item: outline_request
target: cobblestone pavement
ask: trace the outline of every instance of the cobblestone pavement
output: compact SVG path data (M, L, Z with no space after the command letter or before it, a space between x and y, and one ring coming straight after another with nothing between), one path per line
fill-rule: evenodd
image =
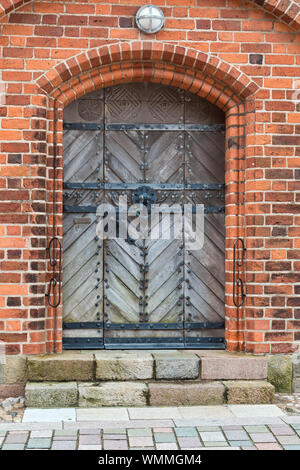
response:
M300 450L300 415L288 416L277 405L225 405L219 406L144 408L100 408L78 409L73 408L55 409L26 409L22 423L0 423L0 450L32 450L36 449L47 450L166 450L198 450L211 449L234 450Z
M16 398L8 398L4 400L0 400L0 423L5 422L14 422L16 423L21 422L24 414L24 397L18 397Z
M169 427L115 428L102 430L98 428L86 429L51 430L15 431L0 431L1 450L31 450L35 449L46 450L130 450L135 450L139 449L148 450L208 449L249 450L300 450L300 423L291 425L282 423L281 425L243 425L203 426Z
M277 393L276 395L275 393L275 403L285 412L289 414L300 414L300 393L288 394L281 393Z

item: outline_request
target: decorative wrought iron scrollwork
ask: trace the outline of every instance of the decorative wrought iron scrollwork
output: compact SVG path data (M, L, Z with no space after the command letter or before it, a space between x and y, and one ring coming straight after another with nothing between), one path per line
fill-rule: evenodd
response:
M245 296L246 298L244 287L244 282L240 275L240 271L244 264L245 254L246 250L244 242L242 238L237 238L234 243L233 248L233 301L235 306L239 308L244 304ZM241 254L240 257L237 257L237 250L241 250Z
M61 279L62 257L62 246L60 241L57 237L53 237L50 241L47 250L49 254L50 264L53 269L53 273L49 283L48 291L46 294L48 301L49 306L56 308L60 305L61 301ZM58 257L56 256L58 250ZM58 287L58 293L56 292Z

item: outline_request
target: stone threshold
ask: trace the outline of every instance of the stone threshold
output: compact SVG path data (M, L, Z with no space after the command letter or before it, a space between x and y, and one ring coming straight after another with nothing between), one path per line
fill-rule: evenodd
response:
M264 356L255 356L243 354L229 353L225 351L183 351L177 350L133 351L112 350L108 351L66 351L62 353L42 356L28 356L26 365L27 371L27 379L34 382L43 381L78 381L82 382L97 381L125 381L178 380L207 381L218 380L266 380L268 372L268 358Z

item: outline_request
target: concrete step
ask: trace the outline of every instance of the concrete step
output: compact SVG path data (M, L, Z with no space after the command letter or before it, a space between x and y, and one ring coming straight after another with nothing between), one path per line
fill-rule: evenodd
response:
M268 361L267 357L260 357L248 355L240 355L223 351L101 351L95 352L83 351L73 352L67 351L60 354L41 356L31 356L27 358L27 376L29 381L40 382L48 381L53 382L75 381L79 382L108 381L173 380L264 380L267 378Z
M77 382L73 381L67 382L27 382L25 390L25 403L26 407L49 408L78 407L88 408L93 407L105 407L122 406L126 407L147 406L173 406L218 405L226 403L233 404L264 404L273 403L274 397L274 386L265 381L234 381L194 382L190 381L164 382L154 381L146 382L141 381L131 381Z

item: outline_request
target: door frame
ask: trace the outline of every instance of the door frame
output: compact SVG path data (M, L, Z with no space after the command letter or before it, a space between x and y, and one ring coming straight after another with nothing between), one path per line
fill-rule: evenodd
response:
M256 343L256 338L246 333L245 312L245 304L241 309L235 306L232 299L233 251L233 244L237 237L245 237L246 229L244 210L244 201L249 190L245 193L245 148L251 156L251 147L255 147L253 139L255 132L255 100L254 95L258 89L258 85L232 66L229 70L227 64L223 64L227 72L218 73L223 65L221 60L188 48L173 46L163 43L139 42L132 42L119 45L102 46L95 51L96 56L101 58L100 62L95 61L91 67L89 52L82 53L82 63L85 70L95 70L95 73L82 72L72 66L73 59L68 59L63 67L66 72L60 71L58 81L52 82L52 71L37 80L42 99L41 113L49 109L47 116L50 120L48 136L48 172L47 183L49 188L48 221L48 241L54 236L61 237L62 217L62 171L53 170L53 155L56 154L56 168L62 168L62 113L64 106L93 90L115 84L136 81L153 81L189 90L215 104L226 112L226 172L225 176L226 192L225 206L226 220L226 311L225 327L226 349L233 351L247 351L252 352L261 351L260 344ZM45 351L59 351L62 347L62 309L59 305L56 309L46 304L48 320L46 324L47 339L44 344ZM104 55L108 64L116 61L115 48L118 52L118 59L113 72L101 65ZM53 273L51 265L47 263L45 291ZM203 63L206 64L207 76L200 73L203 69ZM180 68L173 59L175 53L180 61ZM57 184L53 186L53 175L56 171ZM138 51L129 58L127 50ZM248 304L252 305L255 299L249 296ZM50 202L54 193L56 202ZM201 61L195 59L200 53ZM251 140L244 142L248 135ZM211 78L217 73L212 83ZM107 50L111 51L107 57Z

